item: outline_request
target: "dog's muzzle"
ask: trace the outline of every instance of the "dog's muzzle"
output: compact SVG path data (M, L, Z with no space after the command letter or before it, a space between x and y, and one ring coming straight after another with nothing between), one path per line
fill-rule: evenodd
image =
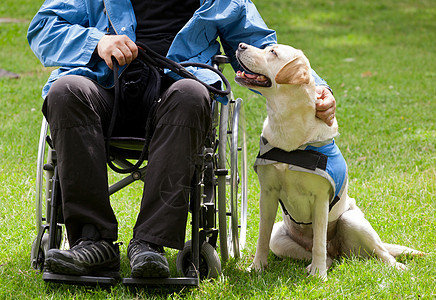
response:
M272 83L270 79L265 75L254 72L248 68L244 62L245 58L244 57L248 55L244 53L249 49L248 44L240 43L236 52L236 57L239 63L245 71L237 71L236 74L235 81L239 84L243 86L250 87L271 87Z

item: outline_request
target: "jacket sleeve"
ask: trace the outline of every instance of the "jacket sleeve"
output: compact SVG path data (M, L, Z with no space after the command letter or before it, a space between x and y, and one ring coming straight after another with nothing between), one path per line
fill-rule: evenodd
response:
M88 65L92 63L91 59L98 42L105 33L95 27L88 27L89 23L89 19L86 4L83 0L47 0L37 13L31 22L28 30L27 37L30 47L35 54L45 66L59 66L72 67Z
M239 43L243 42L259 48L264 48L269 45L278 43L275 31L268 28L254 4L249 0L231 0L225 10L227 17L226 19L218 19L218 29L221 43L226 54L228 56L232 59L232 65L235 71L241 69L235 58L234 54L238 47Z

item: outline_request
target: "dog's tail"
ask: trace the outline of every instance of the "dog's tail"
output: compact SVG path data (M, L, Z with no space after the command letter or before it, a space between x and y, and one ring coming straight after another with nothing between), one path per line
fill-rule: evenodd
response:
M425 253L420 251L404 246L392 244L384 243L385 248L386 248L391 255L395 257L402 255L421 256L423 256L427 254Z

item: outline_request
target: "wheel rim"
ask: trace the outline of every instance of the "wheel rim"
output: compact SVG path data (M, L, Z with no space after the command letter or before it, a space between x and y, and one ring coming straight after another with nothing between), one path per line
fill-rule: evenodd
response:
M231 225L229 229L228 241L230 254L234 257L240 257L240 251L245 248L247 223L247 158L246 145L245 122L245 117L242 104L242 100L238 98L232 108L233 110L231 124L230 155L231 176L230 177L230 212L231 216L230 219Z
M240 257L240 251L245 247L247 223L247 157L244 113L242 104L242 100L238 98L221 107L218 155L218 169L227 169L229 173L225 176L218 176L218 201L219 223L220 245L221 257L224 262L228 259L229 255L237 258Z

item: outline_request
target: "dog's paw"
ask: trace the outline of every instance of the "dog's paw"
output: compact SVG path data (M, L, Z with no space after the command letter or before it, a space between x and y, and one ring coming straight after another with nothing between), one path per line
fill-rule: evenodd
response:
M254 263L253 263L248 267L247 267L246 271L249 272L257 272L261 270L259 270L255 267Z
M406 265L403 264L399 262L395 262L394 267L398 270L403 271L407 269Z
M422 257L429 255L430 253L423 252L421 251L415 250L411 253L413 256Z
M326 269L322 270L321 269L317 267L312 264L311 264L306 268L309 275L319 278L323 281L327 281L327 271Z
M249 266L247 270L250 271L255 271L260 272L266 269L268 265L268 263L266 262L261 262L260 260L256 260L256 258L250 266Z

